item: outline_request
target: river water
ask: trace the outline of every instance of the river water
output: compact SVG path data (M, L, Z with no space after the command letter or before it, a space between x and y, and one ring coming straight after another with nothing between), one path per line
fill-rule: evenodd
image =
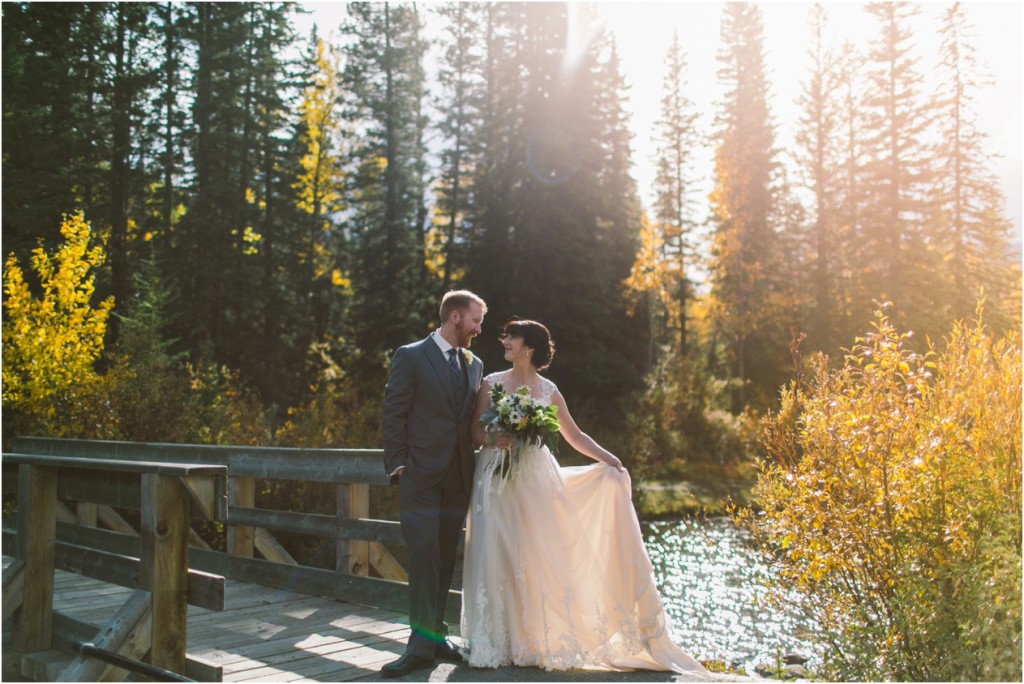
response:
M684 650L701 659L716 659L752 671L756 664L775 665L781 655L794 652L813 657L818 651L809 637L814 634L813 626L792 611L764 605L764 583L771 580L772 572L760 559L746 532L724 516L707 519L643 523L643 532L665 606L672 620L675 640Z

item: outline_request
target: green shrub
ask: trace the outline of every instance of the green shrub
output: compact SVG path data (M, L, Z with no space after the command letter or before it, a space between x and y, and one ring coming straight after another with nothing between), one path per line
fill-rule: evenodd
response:
M764 553L779 569L778 594L797 589L803 608L820 625L828 678L848 680L1016 680L1021 679L1021 354L1019 337L991 341L982 323L956 325L943 350L919 354L909 349L910 334L899 334L879 312L873 333L859 340L840 370L829 370L824 357L813 360L807 385L796 381L783 391L780 411L765 418L764 455L753 497L762 512L742 511L737 516L751 528Z
M682 462L695 463L735 464L745 455L747 448L743 438L745 416L736 417L721 406L727 403L728 388L712 378L701 360L694 355L671 354L665 356L651 371L646 381L646 387L629 418L631 439L630 447L652 476L660 476L670 472Z

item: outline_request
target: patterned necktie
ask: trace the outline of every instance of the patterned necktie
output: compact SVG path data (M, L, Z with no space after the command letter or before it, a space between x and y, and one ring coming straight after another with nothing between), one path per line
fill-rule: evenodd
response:
M459 363L456 355L458 350L455 348L448 349L448 359L450 368L451 368L455 378L458 379L461 373Z

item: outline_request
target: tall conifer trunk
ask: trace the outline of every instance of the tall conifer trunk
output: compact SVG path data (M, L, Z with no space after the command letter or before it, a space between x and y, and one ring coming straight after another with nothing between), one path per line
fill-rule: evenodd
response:
M127 253L128 231L127 201L131 124L131 106L128 80L131 68L129 63L126 7L124 3L117 3L115 11L115 67L113 81L112 135L109 219L111 228L110 257L112 276L112 288L115 302L122 308L128 294L128 274ZM111 322L114 340L117 335L116 316Z

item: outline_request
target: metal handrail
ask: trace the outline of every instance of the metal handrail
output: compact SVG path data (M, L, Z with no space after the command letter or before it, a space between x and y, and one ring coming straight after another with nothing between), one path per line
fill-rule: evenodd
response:
M98 647L90 642L75 642L74 649L85 656L93 657L137 674L143 675L154 681L171 682L192 682L196 681L172 671L121 655L115 652Z

